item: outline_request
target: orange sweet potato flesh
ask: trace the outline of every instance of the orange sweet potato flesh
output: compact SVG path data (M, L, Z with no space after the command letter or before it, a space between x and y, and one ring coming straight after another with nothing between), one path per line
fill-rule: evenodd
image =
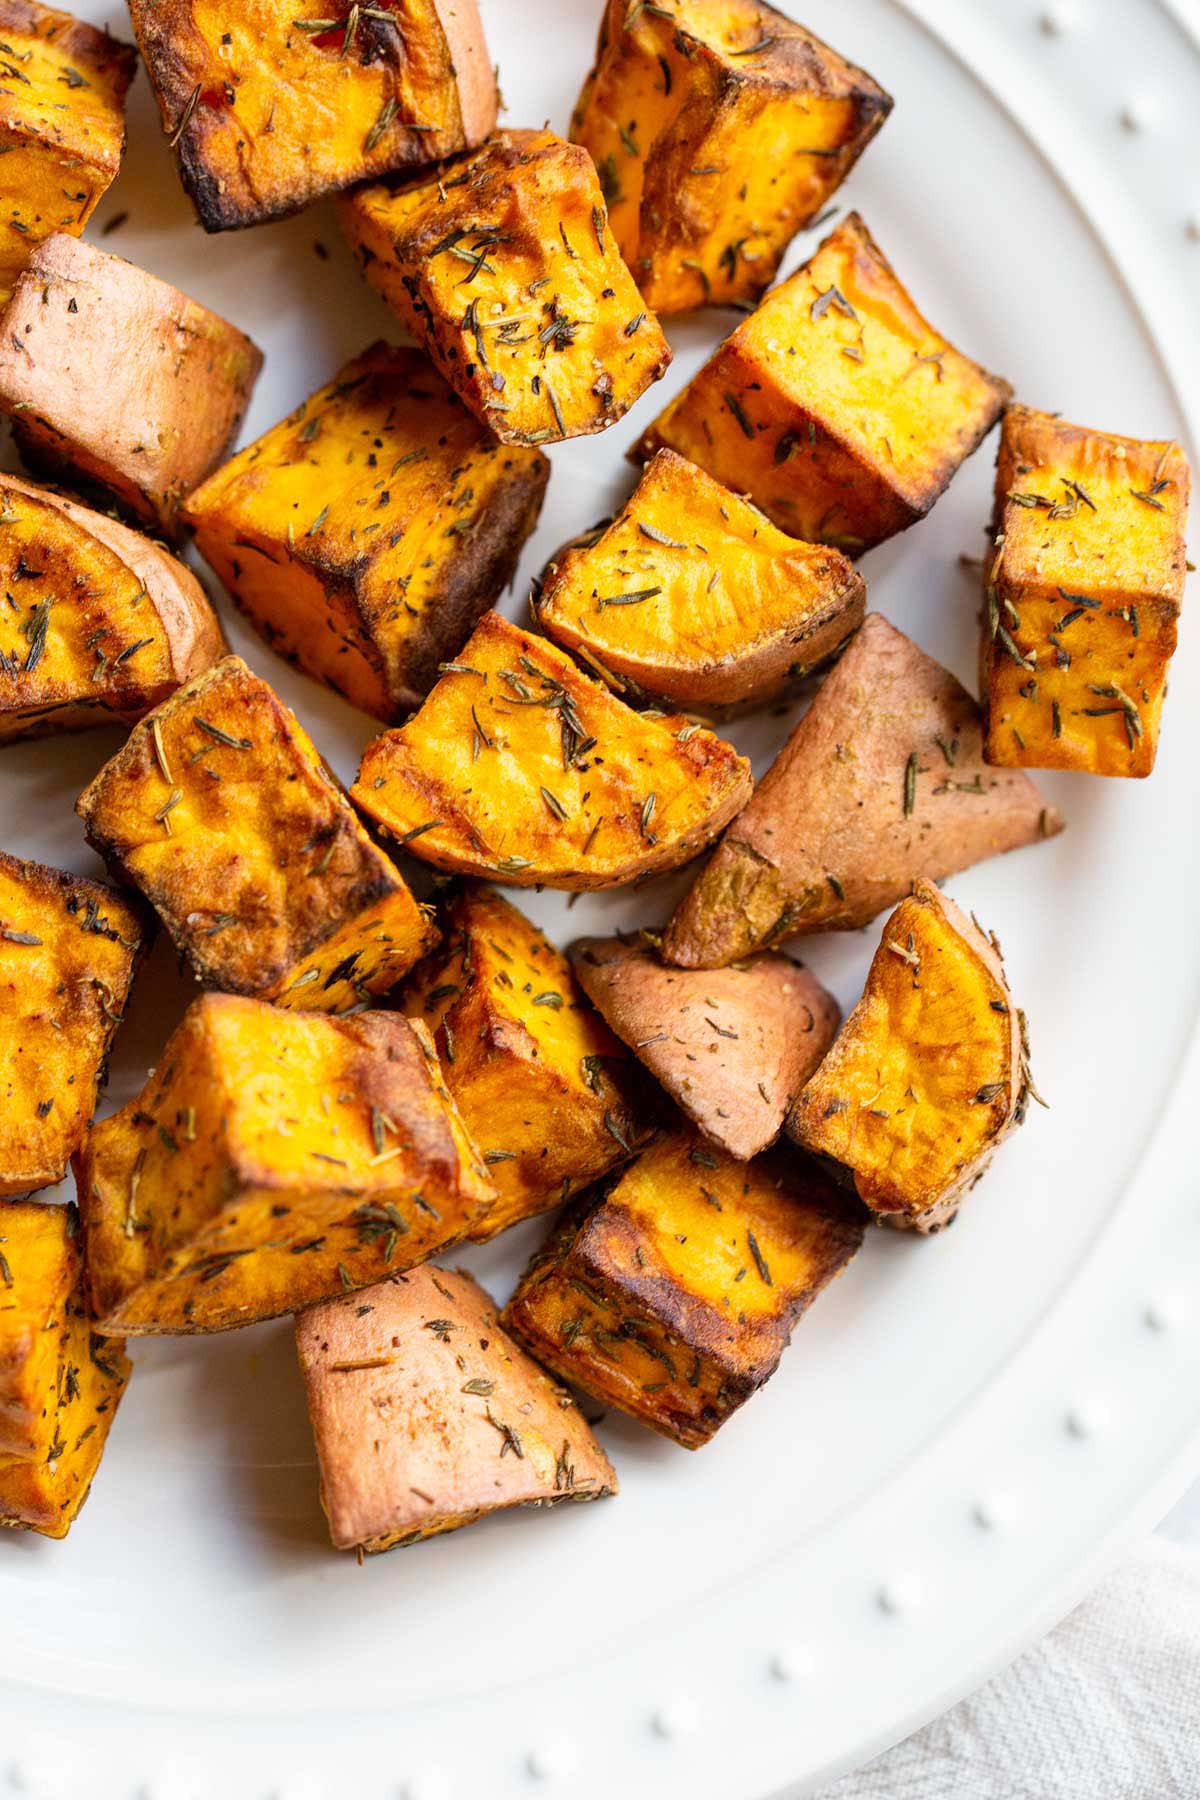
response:
M594 166L586 151L545 131L498 131L482 148L461 162L402 186L379 185L359 189L339 204L343 227L360 266L467 405L503 442L535 444L597 432L616 422L667 367L672 355L653 313L648 311L615 247Z
M816 216L887 118L892 99L865 73L763 0L675 0L670 6L630 6L626 0L608 0L601 22L597 57L574 112L570 135L589 150L600 173L614 234L648 304L661 313L757 299L772 280L791 236Z
M1022 406L1011 406L1005 415L997 464L993 551L985 562L981 681L985 712L985 756L992 765L1064 768L1111 776L1145 777L1153 768L1187 568L1186 529L1191 477L1187 457L1175 442L1135 440L1098 432Z
M798 933L856 929L899 900L919 877L934 881L997 854L1052 836L1062 829L1062 818L1023 773L992 769L983 762L980 708L954 676L878 614L868 614L862 628L821 686L816 697L673 916L664 934L663 955L686 967L718 967Z
M841 220L806 265L769 293L642 435L634 454L644 459L666 445L748 497L782 530L808 541L830 543L855 556L924 517L995 422L1012 389L958 351L923 317L858 214Z

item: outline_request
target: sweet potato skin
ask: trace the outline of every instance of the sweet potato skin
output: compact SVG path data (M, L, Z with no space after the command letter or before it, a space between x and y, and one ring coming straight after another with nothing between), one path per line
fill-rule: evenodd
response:
M644 7L635 12L622 0L608 0L601 22L596 60L573 114L571 136L588 149L597 165L619 247L649 305L662 314L756 299L771 284L791 236L816 216L887 118L893 101L870 77L762 0L684 0L672 10Z
M795 934L858 928L904 896L916 878L936 880L997 854L1052 836L1062 829L1062 818L1024 775L991 770L982 760L981 713L976 703L956 679L878 614L870 614L823 686L666 928L663 947L666 959L690 968L721 966Z
M415 708L437 678L439 663L453 656L511 579L524 542L537 520L549 474L549 461L536 449L500 445L464 408L421 352L377 343L341 369L335 379L213 475L187 502L186 513L201 552L254 625L277 651L363 709L390 723Z
M548 132L505 130L459 164L400 187L383 185L359 189L339 203L343 230L364 273L420 343L467 406L505 443L536 444L602 431L617 421L669 364L672 355L656 319L647 309L607 230L602 193L588 152ZM470 290L465 285L464 256L470 265Z
M567 545L553 557L530 599L535 620L556 643L602 669L627 698L655 697L676 707L725 716L778 699L836 655L864 617L866 586L849 561L833 547L806 545L778 530L754 507L666 448L655 455L618 518Z
M1143 778L1152 772L1186 576L1186 526L1190 489L1189 463L1177 443L1116 438L1016 404L1005 413L997 464L992 554L985 560L981 676L985 713L985 757L995 766L1066 768L1107 775Z
M96 1126L74 1161L98 1331L131 1335L220 1331L294 1310L417 1264L463 1238L496 1194L444 1086L425 1027L393 1013L366 1011L347 1018L282 1011L261 1001L212 993L194 1001L139 1098Z
M462 1271L428 1268L393 1277L348 1299L337 1298L303 1312L296 1321L297 1348L308 1398L321 1475L321 1497L335 1548L379 1552L453 1530L500 1508L602 1498L617 1493L617 1477L570 1394L553 1382L498 1325L498 1310L478 1282Z

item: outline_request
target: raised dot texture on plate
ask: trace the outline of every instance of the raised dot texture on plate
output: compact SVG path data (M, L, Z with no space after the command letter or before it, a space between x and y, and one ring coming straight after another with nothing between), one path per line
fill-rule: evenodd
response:
M1044 8L1039 17L1039 25L1045 36L1056 37L1064 35L1076 24L1078 15L1075 8L1067 5L1055 5Z
M1076 1439L1087 1440L1099 1434L1107 1423L1107 1411L1103 1404L1095 1399L1073 1403L1065 1414L1065 1425L1069 1434Z
M1011 1497L1005 1494L982 1495L976 1500L972 1509L972 1516L977 1526L982 1530L989 1532L1001 1531L1011 1523L1016 1509Z
M924 1597L924 1586L920 1578L914 1574L902 1574L881 1583L876 1596L879 1609L887 1615L895 1617L915 1610L921 1603Z
M787 1683L800 1679L812 1672L814 1661L812 1654L808 1649L798 1646L785 1646L777 1650L771 1655L768 1665L770 1673L778 1682Z
M1155 1297L1147 1302L1143 1314L1144 1322L1149 1329L1157 1333L1165 1333L1177 1327L1182 1321L1184 1314L1183 1303L1175 1293Z
M539 1781L555 1780L572 1774L577 1766L578 1759L572 1746L563 1741L556 1741L534 1747L527 1755L526 1764L529 1775Z
M699 1713L695 1702L686 1698L678 1698L666 1704L655 1712L652 1722L655 1733L664 1740L673 1741L687 1736L695 1730L699 1721Z

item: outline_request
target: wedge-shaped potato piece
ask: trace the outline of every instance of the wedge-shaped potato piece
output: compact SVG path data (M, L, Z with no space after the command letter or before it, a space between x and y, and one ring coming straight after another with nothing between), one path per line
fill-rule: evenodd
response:
M360 808L415 854L443 868L518 885L582 889L616 886L687 861L702 849L744 804L753 788L749 764L728 743L682 718L646 718L633 712L546 642L490 612L411 722L368 745L351 796Z
M985 562L981 682L985 713L985 756L992 765L1075 769L1102 775L1144 777L1152 772L1186 576L1186 528L1191 479L1187 458L1175 442L1143 441L1100 433L1025 407L1013 405L1005 414L997 467L993 553Z
M130 1371L121 1341L97 1337L88 1318L76 1208L0 1200L0 1528L28 1529L53 1538L65 1537L89 1490Z
M100 1331L137 1334L216 1331L287 1312L412 1266L473 1233L495 1198L493 1188L444 1085L425 1027L392 1013L362 1012L346 1019L287 1012L241 996L208 994L193 1002L139 1098L94 1128L75 1164L87 1240L89 1278Z
M452 657L513 575L522 545L535 524L550 473L541 451L502 446L467 412L421 353L378 343L343 368L335 379L225 466L191 497L186 511L202 553L272 647L365 710L389 722L416 707L436 679L439 661Z
M577 1203L533 1261L501 1317L506 1327L541 1361L570 1383L632 1415L689 1449L699 1448L774 1373L796 1322L824 1287L844 1269L863 1239L863 1217L819 1170L776 1152L747 1165L682 1129L667 1135L626 1170L608 1195Z
M384 185L358 189L341 203L342 228L365 274L429 353L468 407L505 443L534 444L600 431L617 421L671 362L671 352L653 314L648 312L607 228L600 186L588 152L545 131L500 131L470 158L400 188Z
M437 938L428 909L418 905L399 872L363 830L343 790L290 710L238 657L230 656L186 686L139 726L76 801L89 840L116 874L144 893L201 983L306 1010L345 1012L392 987Z
M627 692L657 696L679 707L731 712L771 701L834 656L862 620L866 586L846 558L833 547L806 545L778 530L755 508L667 449L657 453L619 517L564 547L549 564L530 601L537 621L559 644L601 669Z
M663 948L667 961L698 968L719 967L794 934L859 928L902 897L917 877L937 880L989 857L1059 833L1063 819L1023 774L997 772L982 761L981 710L955 677L878 614L868 614L860 631L831 673L665 930Z
M60 1181L87 1129L106 1075L106 1061L143 949L146 927L136 908L105 884L0 852L0 1195L22 1195Z
M691 1121L732 1156L746 1161L766 1148L778 1134L791 1105L834 1039L842 1015L836 1001L809 970L780 955L764 955L730 969L691 972L663 964L651 933L637 939L588 938L572 946L571 958L580 986L621 1040L629 1045Z
M125 143L124 98L138 66L133 49L70 14L29 0L0 0L0 100L0 301L6 299L34 247L55 232L79 236L118 171Z
M636 1067L576 985L569 962L530 921L493 889L468 888L449 908L446 944L421 966L403 994L404 1011L422 1018L433 1033L446 1081L501 1196L482 1224L486 1237L563 1201L631 1155L639 1134L637 1095L631 1073Z
M989 938L932 884L921 881L887 920L862 996L791 1114L787 1130L806 1150L823 1158L884 1222L930 1233L952 1220L965 1194L983 1174L998 1143L1024 1119L1031 1088L1025 1016L1012 1004L995 935Z
M481 141L496 122L496 83L475 0L390 0L299 18L288 0L129 0L134 29L183 181L206 231L254 225L293 212L322 195L362 180L440 160Z
M210 666L225 650L217 618L192 572L156 545L112 519L11 475L0 473L0 590L10 597L0 619L0 743L139 719L192 675Z
M575 1403L498 1325L498 1310L484 1289L466 1272L429 1268L394 1277L350 1298L335 1299L305 1311L296 1321L297 1346L316 1443L323 1503L334 1547L376 1553L451 1531L507 1507L602 1498L617 1493L617 1476Z
M251 340L217 314L134 265L61 233L36 248L0 321L0 409L11 415L18 448L32 466L98 487L143 526L168 537L178 536L180 500L216 467L239 428L263 359Z
M1011 387L960 353L923 318L858 215L850 214L828 236L808 263L767 296L646 431L633 453L645 459L666 445L750 498L781 529L808 541L832 543L853 556L908 527L926 514L998 418Z
M773 279L792 234L816 216L888 116L893 101L869 76L763 0L676 0L669 6L630 6L627 0L608 0L601 23L597 57L574 113L570 135L589 150L597 166L618 245L648 304L663 314L757 298Z

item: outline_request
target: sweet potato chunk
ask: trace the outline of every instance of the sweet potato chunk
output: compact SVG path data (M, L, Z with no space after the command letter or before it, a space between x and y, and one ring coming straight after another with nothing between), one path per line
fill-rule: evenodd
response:
M772 701L835 654L862 621L866 586L846 558L832 547L806 545L780 531L752 506L668 449L657 453L619 517L564 547L549 564L531 602L537 621L556 642L604 670L624 690L663 698L675 706L729 712Z
M263 359L252 341L221 317L146 271L66 235L56 234L35 250L0 321L0 409L11 415L17 445L30 465L98 487L138 522L167 537L178 536L180 500L215 468L238 431Z
M640 940L588 938L572 946L571 958L579 984L620 1039L629 1045L691 1121L732 1156L745 1161L765 1149L776 1137L793 1102L833 1040L842 1016L835 1000L810 971L783 956L765 955L724 970L690 971L664 965L648 933Z
M335 1299L302 1313L296 1322L297 1343L317 1449L323 1504L335 1548L381 1552L458 1528L506 1507L603 1498L617 1492L617 1477L573 1399L516 1345L498 1324L497 1309L481 1286L465 1272L430 1268L394 1277L350 1298Z
M668 960L689 967L718 967L798 933L858 928L903 897L918 876L933 880L1061 831L1062 820L1025 775L996 772L982 761L981 710L956 678L878 614L871 614L831 673L667 927L663 949Z
M496 83L475 0L381 0L300 19L295 5L280 0L129 0L134 29L183 181L206 231L253 225L295 211L322 195L359 181L433 162L481 142L496 121Z
M121 1342L96 1336L88 1319L75 1208L5 1200L0 1201L0 1528L28 1529L53 1538L65 1537L90 1488L130 1370Z
M617 421L667 367L672 355L654 316L647 310L607 228L599 181L588 153L546 131L500 131L465 161L401 187L383 185L356 190L341 203L342 226L364 273L431 356L463 401L504 443L535 444L601 431Z
M363 831L341 788L288 707L238 657L230 656L186 686L140 725L77 800L88 839L119 876L142 891L158 913L177 947L203 984L308 1010L345 1012L393 986L437 938L426 909L417 904L397 869Z
M749 764L721 739L679 718L643 718L622 704L553 647L490 612L411 722L368 745L352 795L357 805L415 854L443 868L479 876L499 876L512 885L587 889L613 886L672 867L696 855L744 804L753 786Z
M218 619L191 571L156 545L111 518L12 476L0 473L0 589L10 600L0 619L0 743L139 719L192 675L209 667L224 651Z
M807 264L768 295L645 432L634 453L646 459L665 444L748 497L781 529L806 540L833 544L854 556L924 517L998 417L1011 387L960 353L923 318L858 215L850 214L830 233Z
M94 1128L75 1164L86 1234L91 1288L100 1331L137 1334L216 1331L284 1313L412 1266L472 1233L495 1193L442 1081L435 1052L424 1028L392 1013L361 1012L347 1019L285 1011L241 996L208 994L193 1002L139 1098Z
M540 451L500 445L463 407L420 351L376 344L344 367L335 379L213 476L187 503L200 550L271 646L360 707L389 722L416 707L437 678L438 663L453 655L511 578L523 543L536 521L550 471Z
M489 1235L562 1202L631 1154L638 1135L636 1095L630 1076L631 1060L581 993L566 958L513 906L491 888L470 888L450 906L445 947L423 963L403 994L404 1011L422 1018L434 1035L446 1082L494 1180L501 1198L483 1222L482 1235Z
M663 313L758 298L772 280L793 233L816 216L888 116L893 101L874 81L806 30L761 0L677 0L673 6L630 6L627 0L608 0L601 24L597 56L572 118L571 136L590 151L600 173L613 232L648 304Z
M791 1329L817 1295L846 1266L863 1239L862 1218L820 1171L778 1153L744 1164L687 1131L668 1134L625 1171L609 1195L577 1203L531 1264L502 1316L504 1324L541 1362L582 1390L632 1415L689 1449L699 1448L770 1377L790 1339Z
M106 1073L106 1061L142 951L146 928L136 909L107 885L0 852L0 1195L21 1195L60 1181L87 1129Z
M872 1210L887 1223L930 1233L948 1223L1006 1135L1023 1122L1031 1089L1025 1016L1012 1004L995 936L989 940L939 889L922 880L886 922L862 998L847 1019L833 1046L798 1099L787 1130L805 1149L824 1158Z
M981 682L985 713L984 755L992 765L1077 769L1103 775L1144 777L1152 771L1186 575L1186 527L1191 475L1185 455L1175 442L1149 442L1098 433L1019 405L1005 414L997 467L993 553L985 562Z
M0 0L0 99L0 303L6 298L34 248L56 231L79 236L118 171L125 143L124 99L137 67L133 49L68 13L28 0Z

